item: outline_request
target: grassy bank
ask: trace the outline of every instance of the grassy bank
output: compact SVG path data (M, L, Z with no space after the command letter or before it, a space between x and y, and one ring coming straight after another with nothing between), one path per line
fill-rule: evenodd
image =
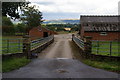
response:
M87 59L83 59L85 60L82 60L82 62L90 66L94 67L99 68L110 71L120 73L120 67L117 65L120 65L120 63L118 62L110 61L112 62L108 61L97 61L99 60L95 61Z
M30 60L29 60L24 57L20 58L10 58L2 61L2 72L7 72L11 71L15 69L17 69L23 66L24 66L30 62Z
M74 58L77 59L86 64L93 67L102 69L114 72L120 73L120 67L118 67L120 64L120 63L116 61L117 62L113 61L108 61L98 60L94 60L86 59L82 58L80 54L80 50L74 42L70 41L71 49L72 49Z

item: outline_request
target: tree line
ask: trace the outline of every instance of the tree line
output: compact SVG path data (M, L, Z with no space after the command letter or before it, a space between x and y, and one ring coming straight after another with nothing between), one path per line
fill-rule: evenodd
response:
M2 31L3 35L15 35L17 33L24 33L26 35L27 33L27 35L29 34L29 30L33 28L33 27L37 27L37 26L41 25L42 21L42 12L37 9L35 5L34 6L30 6L31 3L25 0L22 2L2 2ZM23 23L20 23L16 25L12 23L11 19L14 20L18 19L19 20Z
M49 24L41 25L53 31L65 31L64 27L65 28L71 28L71 31L78 31L80 27L79 24L71 24L67 23L69 24Z

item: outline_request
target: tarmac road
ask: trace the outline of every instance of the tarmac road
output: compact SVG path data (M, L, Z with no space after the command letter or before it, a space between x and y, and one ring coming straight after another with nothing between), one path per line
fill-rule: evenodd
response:
M12 71L7 73L3 73L3 78L118 78L118 74L113 72L109 72L104 70L95 68L88 66L77 60L73 59L72 58L72 52L69 44L69 40L71 40L71 34L68 34L64 35L56 35L55 38L55 42L43 51L42 51L37 59L32 60L32 62L27 65L26 66L21 68L17 70Z

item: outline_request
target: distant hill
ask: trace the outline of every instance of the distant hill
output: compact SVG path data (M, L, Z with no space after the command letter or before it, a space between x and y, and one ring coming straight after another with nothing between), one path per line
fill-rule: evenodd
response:
M42 23L45 24L69 24L67 23L72 24L79 24L80 22L80 20L76 19L75 20L71 19L66 19L64 20L47 20Z

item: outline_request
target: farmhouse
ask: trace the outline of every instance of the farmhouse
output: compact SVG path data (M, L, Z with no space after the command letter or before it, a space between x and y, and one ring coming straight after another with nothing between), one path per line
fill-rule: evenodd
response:
M42 37L48 37L50 35L57 34L57 33L46 28L44 28L40 26L32 28L29 32L29 34L32 40Z
M92 40L105 40L110 41L117 40L120 38L118 37L120 33L120 25L119 27L120 23L120 22L117 15L111 16L88 16L82 15L80 18L81 23L80 34L80 35L82 39L86 36L92 37Z

